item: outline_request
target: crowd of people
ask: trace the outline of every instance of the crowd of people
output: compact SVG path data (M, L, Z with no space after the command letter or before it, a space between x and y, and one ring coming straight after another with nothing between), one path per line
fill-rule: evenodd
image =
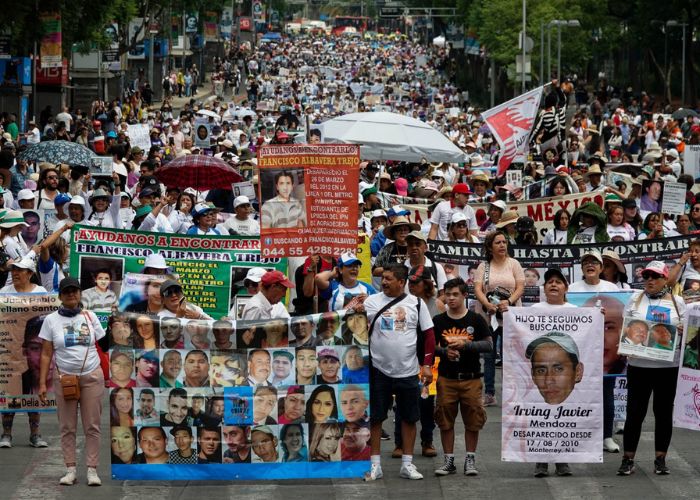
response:
M46 382L54 354L57 374L80 375L80 413L85 428L89 485L101 484L96 472L103 379L95 347L106 334L90 310L115 304L108 271L95 274L95 288L81 292L80 283L68 272L70 229L75 225L193 235L258 237L266 215L255 198L217 189L201 192L189 186L162 185L157 171L176 157L209 153L248 173L254 184L255 154L261 145L319 141L323 121L341 113L388 110L421 119L443 133L469 156L465 163L362 161L358 229L371 245L371 281L357 279L363 262L353 253L291 259L288 272L247 273L245 286L252 297L239 315L232 309L228 319L253 320L296 317L343 310L358 317L346 335L311 339L304 321L292 319L298 367L309 345L330 384L337 382L338 355L313 350L320 346L369 345L371 390L367 419L348 420L343 427L331 422L311 438L318 441L302 448L304 428L295 423L294 390L288 387L287 423L280 441L261 415L251 437L225 426L222 437L229 446L223 461L244 462L252 449L261 461L327 460L321 440L347 440L348 454L372 461L366 480L381 479L381 440L389 437L381 426L393 408L396 425L394 457L402 458L401 477L422 479L412 460L419 420L422 455L437 456L432 430L438 426L444 459L435 475L455 474L455 422L461 410L466 440L464 475L477 475L477 439L486 422L485 406L497 406L497 368L501 363L502 313L521 304L526 286L542 286L543 300L536 306L568 307L566 292L637 289L625 315L645 317L649 308L668 305L668 323L679 327L685 314L685 298L670 292L673 284L700 281L700 244L695 242L675 266L651 261L631 277L613 250L587 252L579 263L581 279L573 283L559 270L524 269L508 252L512 245L599 243L665 238L700 231L700 196L696 201L694 176L684 171L683 148L700 142L700 124L693 113L679 120L655 110L650 96L618 91L604 82L584 101L571 82L552 82L532 134L531 159L521 166L522 188L490 174L499 157L499 146L478 110L443 71L450 57L448 49L425 46L402 38L381 41L347 37L324 41L303 37L262 45L253 51L235 50L218 62L214 78L248 94L238 103L224 99L225 85L204 103L193 100L174 111L168 95L195 95L199 71L176 72L164 78L165 99L159 109L137 92L124 99L96 103L88 110L66 108L53 117L49 111L21 132L13 115L3 114L0 159L0 257L0 293L58 292L62 305L43 326L40 395L46 397ZM140 416L173 425L171 433L178 450L166 452L164 430L143 426L135 435L132 421L118 409L134 395L119 383L110 396L112 455L125 460L122 446L138 441L143 453L140 463L206 463L208 447L221 445L216 422L201 421L197 441L202 454L195 453L185 391L173 386L165 415L155 415L149 393L141 392ZM631 473L650 394L654 394L656 429L655 473L669 474L665 459L671 439L671 415L681 345L672 363L630 361L627 373L629 390L620 475ZM532 220L513 211L507 203L524 197L530 185L539 185L539 195L561 197L576 193L602 193L604 206L591 202L555 212L550 227L535 230ZM112 161L109 175L91 174L88 166L26 161L22 153L44 140L73 141ZM183 284L168 280L136 312L211 321L191 296L189 307L183 308ZM483 261L476 269L438 263L428 256L428 239L483 244ZM60 483L76 483L75 439L78 405L57 391L61 443L67 471ZM662 182L680 182L686 186L686 213L675 217L663 212L659 201ZM47 239L38 239L26 214L34 210L56 211ZM612 391L605 380L605 451L620 452L613 436ZM85 341L69 346L61 339L62 325L78 320L87 326ZM127 125L147 124L151 133L149 150L131 146ZM144 354L136 361L114 350L111 363L139 364L143 375L159 361ZM211 124L210 146L195 146L196 123ZM0 447L12 447L12 414L4 414ZM31 444L43 448L38 413L30 413ZM425 394L436 357L440 359L436 397ZM422 221L402 204L424 203L430 217ZM145 266L156 274L168 266L155 254ZM266 386L269 372L260 378L252 370L246 382ZM629 167L617 181L607 174L618 164ZM557 463L556 475L572 475L568 464ZM547 476L547 463L536 464L535 476ZM282 176L291 191L300 187L292 176ZM160 378L169 381L165 361ZM254 394L264 399L268 387Z

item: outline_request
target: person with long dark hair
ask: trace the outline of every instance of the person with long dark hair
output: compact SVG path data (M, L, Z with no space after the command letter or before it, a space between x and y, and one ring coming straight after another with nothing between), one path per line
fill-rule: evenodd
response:
M497 353L496 340L502 331L502 313L507 310L509 306L520 305L520 299L525 289L525 277L524 272L519 262L508 255L508 237L501 231L495 231L487 234L484 243L484 250L486 261L481 263L477 269L474 280L474 292L477 299L476 312L482 314L488 323L493 325L495 320L498 326L494 330L492 336L495 351L484 355L484 379L485 391L484 406L491 406L497 403L495 395L495 364Z
M312 424L317 424L329 422L337 422L338 418L338 408L335 391L331 386L323 384L317 387L313 390L306 403L306 411L307 421Z

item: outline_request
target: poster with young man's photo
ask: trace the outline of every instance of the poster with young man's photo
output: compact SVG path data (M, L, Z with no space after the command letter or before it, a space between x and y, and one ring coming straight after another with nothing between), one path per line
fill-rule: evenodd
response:
M591 307L563 307L554 309L545 307L513 307L504 313L502 433L502 460L518 462L555 462L594 463L603 461L601 442L603 417L602 385L603 377L603 338L604 317L599 309Z

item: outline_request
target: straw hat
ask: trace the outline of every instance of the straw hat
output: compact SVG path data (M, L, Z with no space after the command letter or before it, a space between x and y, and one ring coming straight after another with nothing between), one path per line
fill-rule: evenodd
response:
M410 231L419 230L421 229L420 225L410 222L407 217L403 216L397 216L394 220L392 224L385 227L383 231L384 236L392 240L395 240L394 233L396 228L400 226L408 226Z
M496 225L496 229L501 229L510 224L516 223L519 217L516 211L510 210L503 214L502 218Z
M487 185L487 189L491 187L491 181L487 175L482 171L479 171L471 175L470 179L472 182L478 181L485 182Z

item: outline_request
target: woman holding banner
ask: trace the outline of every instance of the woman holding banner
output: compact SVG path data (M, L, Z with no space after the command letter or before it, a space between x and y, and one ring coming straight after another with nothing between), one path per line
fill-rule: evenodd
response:
M655 420L655 429L654 433L655 449L654 471L658 475L666 475L670 472L665 460L672 436L672 419L677 380L679 368L681 342L677 338L673 362L653 360L640 357L629 357L627 373L627 415L625 424L623 445L624 455L617 475L629 475L634 472L635 467L634 460L650 398L653 393L653 409ZM682 298L673 295L668 287L669 269L662 261L652 261L643 269L644 289L630 298L624 312L624 317L651 321L676 327L679 336L681 336L686 307Z
M486 235L484 243L484 251L486 258L486 262L482 262L476 270L474 281L474 290L477 300L476 311L484 316L493 329L492 339L497 339L502 331L502 313L512 305L521 305L520 299L524 291L525 283L524 272L519 262L508 255L508 238L502 231L494 231ZM489 355L484 355L484 377L485 391L484 406L491 406L497 403L495 396L495 359L497 355L497 342L494 340L494 351Z

